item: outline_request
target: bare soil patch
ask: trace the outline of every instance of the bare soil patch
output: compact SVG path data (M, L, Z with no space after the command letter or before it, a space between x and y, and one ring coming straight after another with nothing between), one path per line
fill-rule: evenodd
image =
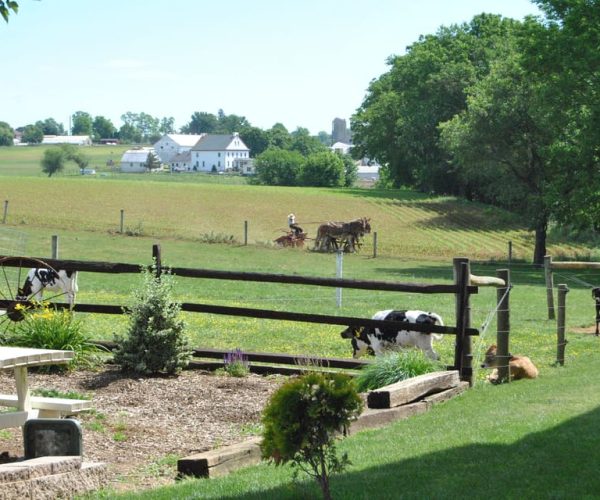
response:
M171 483L175 480L177 458L242 441L260 432L260 417L268 398L283 381L283 377L250 375L240 378L221 376L198 370L187 370L177 377L148 378L132 377L122 373L117 367L108 365L100 371L80 371L63 374L30 373L29 377L31 389L52 389L63 392L75 391L92 397L94 410L78 415L83 429L84 460L108 463L111 486L117 490L149 488ZM0 451L20 458L23 454L23 443L21 429L0 430ZM0 375L0 392L13 394L16 390L12 371L2 371Z

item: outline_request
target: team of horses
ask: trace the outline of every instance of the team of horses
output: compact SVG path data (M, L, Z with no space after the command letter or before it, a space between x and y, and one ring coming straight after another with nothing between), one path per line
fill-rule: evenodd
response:
M334 252L340 250L349 253L357 252L361 245L361 240L365 235L371 232L370 218L362 217L346 222L336 222L330 221L322 224L318 227L313 250L320 252ZM275 243L284 247L303 247L308 234L304 232L297 234L291 231L286 234L276 239Z

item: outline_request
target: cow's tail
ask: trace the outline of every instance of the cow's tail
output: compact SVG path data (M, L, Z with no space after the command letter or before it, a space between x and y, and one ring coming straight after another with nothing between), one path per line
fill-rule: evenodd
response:
M444 323L441 317L438 314L431 312L428 314L433 318L435 319L435 323L439 325L440 326L444 326ZM443 335L434 333L432 333L432 338L435 340L439 340L443 339Z

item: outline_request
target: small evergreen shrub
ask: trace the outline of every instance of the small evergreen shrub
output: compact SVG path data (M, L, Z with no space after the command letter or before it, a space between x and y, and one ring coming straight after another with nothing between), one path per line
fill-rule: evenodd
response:
M410 349L396 352L394 351L376 357L373 363L362 368L355 380L356 385L359 392L365 392L369 390L373 390L409 378L443 369L443 365L440 362L432 360L424 355L422 351L415 349Z
M191 350L184 335L185 322L180 318L180 304L175 302L172 295L174 276L164 271L160 278L156 278L154 266L151 270L142 268L140 284L132 293L132 303L128 313L129 325L126 337L115 336L117 347L113 360L125 371L147 375L162 373L171 374L179 373L187 364L191 356Z
M31 307L20 306L19 312L22 317L21 321L15 322L5 341L5 345L43 349L70 350L74 352L74 359L67 365L55 365L47 367L40 367L40 370L59 371L78 368L95 368L101 361L101 349L92 343L91 339L84 333L81 321L76 319L70 310L54 310L48 302L36 303Z
M248 358L239 348L235 350L227 353L224 357L224 369L227 374L234 377L246 377L249 373L249 365Z
M289 462L295 467L294 478L302 470L317 481L325 499L330 499L329 478L330 474L343 471L350 462L346 453L339 458L336 453L335 440L336 434L345 433L352 419L358 416L362 409L362 401L348 376L341 374L312 372L284 383L272 396L263 413L262 422L264 427L261 451L264 458L271 459L277 466Z

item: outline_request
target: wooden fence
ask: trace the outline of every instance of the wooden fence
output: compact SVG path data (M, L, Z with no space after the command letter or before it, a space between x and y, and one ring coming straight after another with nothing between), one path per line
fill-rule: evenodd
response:
M240 272L174 267L169 268L172 274L181 277L276 283L383 291L431 294L451 294L455 295L456 313L456 326L448 326L421 324L341 316L315 314L192 303L181 303L181 310L188 312L219 314L267 319L350 326L365 326L383 328L408 329L425 333L451 334L456 336L454 364L448 368L459 371L461 379L472 383L473 372L472 367L471 337L479 334L478 329L470 327L470 295L478 293L478 287L469 283L475 278L471 275L468 259L456 258L454 262L454 284L441 284L409 283L333 278L324 278L290 275L248 272ZM140 273L140 266L132 264L73 260L43 259L46 264L57 270L61 269L76 271L117 274L124 273ZM126 311L122 305L89 304L75 304L73 309L79 312L109 314L122 314ZM153 257L159 276L162 270L160 246L153 245ZM0 308L8 309L10 301L0 296ZM57 304L57 307L68 308L68 304ZM20 265L7 263L6 265Z

